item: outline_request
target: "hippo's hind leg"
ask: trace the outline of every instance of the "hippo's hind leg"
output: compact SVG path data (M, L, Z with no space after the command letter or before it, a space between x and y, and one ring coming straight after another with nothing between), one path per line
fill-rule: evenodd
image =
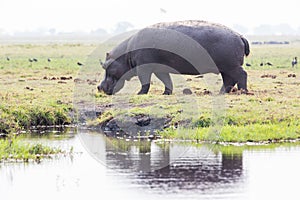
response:
M243 91L248 92L247 87L247 73L242 67L238 67L233 70L226 72L226 75L230 77L229 80L231 77L232 84L234 81L233 87L237 82L238 90L245 90Z
M236 68L231 74L231 77L235 80L237 81L238 90L245 90L243 91L248 92L247 85L247 72L241 67Z
M223 86L221 90L221 93L227 93L231 91L235 84L237 84L239 90L243 90L246 92L248 92L247 87L247 73L242 67L238 67L233 70L226 72L227 73L221 72L221 73L223 80L224 85Z
M158 79L162 81L165 87L165 89L163 95L170 95L172 94L173 86L171 78L169 73L163 73L155 72L157 73L153 73L157 76Z
M237 82L228 75L223 72L221 72L221 74L223 81L223 85L220 92L221 94L225 93L229 93Z
M147 70L139 70L138 75L138 77L141 83L142 87L140 91L139 90L138 95L145 94L147 94L150 88L151 74L153 73Z

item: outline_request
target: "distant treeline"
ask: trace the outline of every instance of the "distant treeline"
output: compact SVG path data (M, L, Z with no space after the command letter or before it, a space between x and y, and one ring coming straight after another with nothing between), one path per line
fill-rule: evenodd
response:
M250 44L256 45L271 44L290 44L290 42L286 41L263 41L265 42L258 41L254 41Z

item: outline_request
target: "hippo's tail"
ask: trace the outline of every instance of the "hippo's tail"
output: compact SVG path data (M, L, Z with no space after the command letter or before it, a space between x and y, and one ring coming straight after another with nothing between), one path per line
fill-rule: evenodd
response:
M244 44L245 48L245 54L247 57L250 53L250 49L249 44L247 40L248 39L246 39L243 37L241 37L242 40Z

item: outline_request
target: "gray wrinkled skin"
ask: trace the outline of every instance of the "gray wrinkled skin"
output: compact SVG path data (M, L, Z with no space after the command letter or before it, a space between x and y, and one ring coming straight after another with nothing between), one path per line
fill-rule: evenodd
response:
M221 73L223 80L223 86L220 92L228 92L237 84L238 88L247 91L247 74L242 67L245 55L250 55L249 46L248 42L244 37L224 26L201 21L192 20L190 21L185 21L169 23L159 23L141 30L120 44L107 54L105 63L102 65L106 71L105 78L97 88L110 95L116 93L123 87L125 80L129 80L133 76L138 76L141 83L142 87L138 94L147 94L150 86L151 75L154 74L165 84L165 90L163 94L172 94L173 86L169 73L173 73L191 75L195 75L209 73Z

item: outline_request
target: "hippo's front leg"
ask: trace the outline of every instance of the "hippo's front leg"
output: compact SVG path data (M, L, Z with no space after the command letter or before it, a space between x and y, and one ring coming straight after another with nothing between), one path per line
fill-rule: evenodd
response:
M142 85L142 87L140 91L139 90L138 95L147 94L149 90L150 86L150 82L149 84L146 84Z
M147 94L150 88L151 72L150 72L146 70L140 70L138 74L138 77L141 83L142 87L140 91L139 90L138 95Z

